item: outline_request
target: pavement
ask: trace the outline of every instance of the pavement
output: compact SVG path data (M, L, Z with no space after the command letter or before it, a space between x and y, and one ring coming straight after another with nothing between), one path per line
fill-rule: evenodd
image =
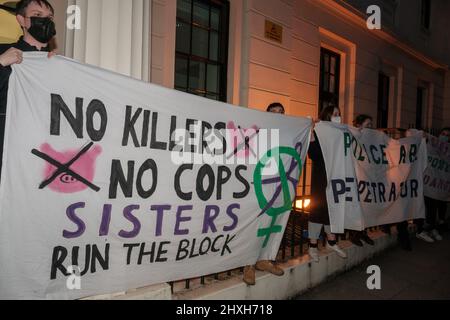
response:
M450 233L442 234L444 240L430 244L416 238L415 235L411 235L412 243L412 251L405 251L396 246L365 262L357 267L328 281L296 298L296 300L450 300ZM368 290L367 285L367 280L372 275L367 273L367 268L372 265L376 265L380 267L381 290Z

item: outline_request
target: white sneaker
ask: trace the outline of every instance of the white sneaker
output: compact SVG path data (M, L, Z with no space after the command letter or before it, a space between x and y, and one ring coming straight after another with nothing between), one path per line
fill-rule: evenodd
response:
M434 229L431 231L431 235L435 240L439 241L442 241L443 239L442 237L436 229Z
M346 259L347 258L347 254L340 248L339 247L337 244L332 246L327 243L326 247L328 250L335 251L339 257Z
M427 233L428 232L422 231L421 233L417 233L416 237L419 239L423 240L429 243L433 243L434 242L433 238L430 237Z
M317 248L315 248L309 247L308 253L310 257L313 262L318 263L319 261L319 253Z

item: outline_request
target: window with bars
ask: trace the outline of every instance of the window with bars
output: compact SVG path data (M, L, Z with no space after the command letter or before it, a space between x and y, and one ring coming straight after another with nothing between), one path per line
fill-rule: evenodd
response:
M175 89L206 97L215 100L226 101L227 61L229 17L229 2L221 0L177 0L176 43L175 72Z
M339 106L339 99L340 77L340 55L337 53L321 47L320 91L319 100L319 114L325 108L330 105Z

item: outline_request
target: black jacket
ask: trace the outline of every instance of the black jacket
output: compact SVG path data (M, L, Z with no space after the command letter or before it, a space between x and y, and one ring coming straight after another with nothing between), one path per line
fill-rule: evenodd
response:
M0 115L6 114L7 95L8 87L9 77L11 73L11 67L4 67L0 66ZM9 49L13 47L25 52L36 51L40 51L40 50L24 41L22 36L17 43L7 44L0 44L0 54L2 54ZM48 46L44 48L41 50L48 52Z
M312 161L311 184L311 196L313 200L310 208L311 212L308 221L321 224L329 225L330 223L327 200L326 196L327 180L326 168L322 151L318 137L314 131L315 141L310 143L308 154Z
M10 66L4 67L0 65L0 175L1 173L2 160L3 152L3 148L6 114L7 99L9 79L12 70ZM41 51L33 46L24 41L22 36L17 43L7 44L0 44L0 54L2 54L12 47L13 47L25 52L36 51ZM48 46L41 50L48 52Z

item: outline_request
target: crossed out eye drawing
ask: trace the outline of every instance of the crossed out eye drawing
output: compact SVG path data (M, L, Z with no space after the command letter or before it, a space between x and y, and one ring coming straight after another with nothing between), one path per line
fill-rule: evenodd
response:
M43 144L39 150L33 148L32 154L47 162L46 163L43 174L45 180L40 184L39 189L43 189L47 187L51 190L58 193L66 193L66 194L79 192L89 188L97 193L101 189L92 182L95 175L96 165L96 160L102 151L101 147L91 142L85 146L80 150L71 150L63 152L56 151L52 146L47 143Z

